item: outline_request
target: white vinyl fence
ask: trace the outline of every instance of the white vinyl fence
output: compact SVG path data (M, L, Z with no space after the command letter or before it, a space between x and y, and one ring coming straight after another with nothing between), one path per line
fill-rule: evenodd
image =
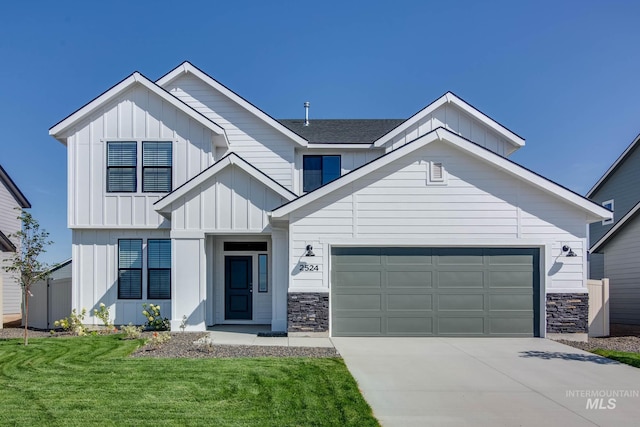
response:
M588 280L589 306L589 337L601 337L610 335L609 314L609 279L605 278L600 280Z

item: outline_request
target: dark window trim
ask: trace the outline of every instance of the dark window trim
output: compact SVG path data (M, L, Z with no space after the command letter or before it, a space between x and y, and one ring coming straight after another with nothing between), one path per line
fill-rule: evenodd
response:
M143 271L142 259L144 252L143 239L134 239L124 238L122 239L118 239L118 250L117 254L118 260L118 299L127 300L142 300L143 296L142 269ZM124 240L131 241L140 241L141 253L141 268L120 268L120 242ZM129 298L121 297L120 290L120 270L129 271L139 271L140 279L140 298Z
M124 141L107 141L106 146L106 152L105 158L107 171L106 172L106 193L136 193L138 186L137 173L138 175L137 166L138 159L137 146L138 145L137 141L128 140ZM109 144L118 144L121 143L136 143L136 150L134 166L109 166ZM109 169L134 169L134 189L130 191L117 191L109 189Z
M303 192L310 192L316 190L318 187L311 189L305 189L305 177L304 168L305 158L320 158L321 166L320 165L321 179L321 183L320 187L333 181L341 177L342 175L342 155L338 154L315 154L311 155L303 155L302 162L302 167L303 177L302 182ZM332 180L325 182L322 177L324 170L324 157L337 157L339 162L339 175Z
M154 193L165 194L171 192L173 188L173 153L172 151L171 166L145 166L144 161L144 143L169 143L171 146L171 150L173 150L173 141L161 140L157 141L142 141L142 193ZM169 189L166 191L154 191L146 190L145 187L144 173L146 168L161 169L168 169L170 181L169 182Z
M154 241L171 241L171 239L147 239L147 299L162 300L170 300L172 295L171 290L171 283L172 285L171 276L171 267L167 268L150 268L149 265L149 249L148 251L149 242ZM150 294L150 287L151 283L150 278L150 271L163 271L166 270L170 271L169 278L169 296L165 298L159 297L152 297ZM173 256L173 254L170 255Z

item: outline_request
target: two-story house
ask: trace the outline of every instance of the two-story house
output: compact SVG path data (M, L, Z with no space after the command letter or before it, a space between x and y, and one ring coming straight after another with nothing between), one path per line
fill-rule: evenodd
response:
M405 120L276 120L187 61L154 82L135 72L51 128L49 133L68 147L68 221L73 234L73 307L92 309L102 302L111 308L117 324L142 323L141 303L158 303L176 329L185 315L189 331L217 324L270 324L273 331L339 335L456 336L542 336L555 332L587 333L586 253L587 247L586 223L610 218L610 211L510 161L507 156L524 146L524 139L449 92Z
M19 315L22 311L22 292L18 276L14 273L6 272L3 267L7 266L9 261L19 246L19 242L15 238L9 237L21 230L21 223L18 218L20 214L18 209L31 208L30 203L2 166L0 166L0 329L2 325L3 315Z
M637 215L640 209L640 135L638 135L587 194L588 198L613 211L613 218L590 224L590 277L596 279L605 277L610 279L609 308L611 323L640 325L640 264L638 260L640 256L640 222Z

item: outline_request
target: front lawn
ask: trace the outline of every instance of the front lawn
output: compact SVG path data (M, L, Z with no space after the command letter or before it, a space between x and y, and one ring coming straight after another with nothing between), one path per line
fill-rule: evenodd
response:
M592 352L601 356L627 364L635 367L640 368L640 353L626 352L610 350L598 349L592 350Z
M159 359L127 357L142 341L123 341L118 335L63 339L31 339L28 346L24 347L21 340L0 340L0 425L56 426L93 425L154 425L261 426L378 426L342 359L269 358L249 359Z

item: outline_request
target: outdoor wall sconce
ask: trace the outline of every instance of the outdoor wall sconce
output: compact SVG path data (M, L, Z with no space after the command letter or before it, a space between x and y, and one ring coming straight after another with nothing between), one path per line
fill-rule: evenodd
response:
M305 255L306 257L310 257L315 256L315 255L312 249L314 248L310 244L306 246L306 251Z
M566 245L565 244L562 248L562 252L567 252L566 257L575 257L577 256L573 251L570 246Z

